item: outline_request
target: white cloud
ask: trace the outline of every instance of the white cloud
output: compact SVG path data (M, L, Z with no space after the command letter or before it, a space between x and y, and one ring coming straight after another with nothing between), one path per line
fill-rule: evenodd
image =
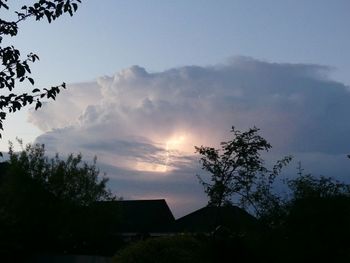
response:
M162 189L166 189L173 200L184 200L183 195L198 200L198 191L191 195L191 187L200 188L196 181L192 157L195 145L217 145L221 141L227 139L232 125L240 129L257 126L274 147L274 154L293 154L307 157L307 164L318 174L326 164L327 156L332 155L332 164L335 156L345 156L350 148L350 123L347 118L350 113L350 93L345 85L328 79L329 68L324 66L303 64L286 64L265 62L239 56L225 64L207 67L191 66L171 69L163 72L150 73L137 65L109 77L103 77L91 82L70 85L65 93L59 96L58 100L45 105L42 110L30 113L29 120L46 133L37 138L37 142L44 142L51 151L66 152L81 152L88 156L96 154L105 167L114 167L109 172L109 176L115 179L115 188L128 196L143 196L167 195ZM318 168L315 161L321 154L322 163ZM117 182L128 190L124 192ZM204 201L203 194L199 199ZM182 185L185 190L180 191Z
M102 98L101 92L94 82L87 82L83 83L68 85L68 89L62 89L60 94L57 97L57 101L54 103L44 103L41 110L35 111L31 108L28 120L44 132L49 131L53 129L62 128L72 125L75 125L80 115L91 105L101 100Z

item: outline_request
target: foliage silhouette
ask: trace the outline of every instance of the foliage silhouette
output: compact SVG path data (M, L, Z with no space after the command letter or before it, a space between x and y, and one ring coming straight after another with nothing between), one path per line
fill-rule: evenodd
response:
M281 197L280 211L273 211L268 218L274 222L269 222L270 230L266 240L261 244L273 244L277 249L273 251L269 251L272 257L282 257L287 254L288 255L283 262L305 262L316 261L339 262L346 262L350 260L350 254L348 248L350 244L348 237L350 234L350 227L348 223L350 220L350 185L345 183L340 182L330 177L316 177L309 174L305 175L299 172L299 176L293 179L285 180L290 191L290 196Z
M100 178L100 172L96 166L96 156L91 164L82 161L82 154L75 155L70 154L66 160L62 160L57 153L54 158L48 158L45 154L45 149L44 145L36 144L27 144L25 147L19 139L22 150L21 152L15 152L11 142L9 149L9 159L10 171L14 174L20 174L32 179L40 185L57 199L70 202L76 204L86 206L98 201L115 200L114 195L106 187L108 180L105 176Z
M175 236L173 237L168 237L149 239L135 243L118 252L113 259L113 262L120 263L150 263L154 262L163 263L170 263L174 262L179 263L202 262L209 262L202 253L204 250L201 243L195 238L191 236Z
M18 83L26 81L31 85L35 84L34 79L30 77L31 71L29 65L39 59L38 55L30 52L26 57L22 59L21 52L12 45L4 47L2 44L4 37L15 37L18 33L19 29L19 25L27 19L33 17L37 21L45 19L50 23L58 18L66 12L71 16L78 10L78 4L82 0L39 0L30 6L23 5L21 10L15 12L16 18L12 21L7 21L0 18L0 59L2 66L0 70L0 89L7 89L10 93L0 95L0 130L3 130L3 121L5 120L7 112L15 112L25 106L34 103L36 110L42 106L42 99L55 99L61 88L65 88L66 84L62 83L61 85L55 86L41 90L36 87L29 92L19 93L12 93ZM0 9L10 10L6 0L0 0Z
M98 206L97 201L114 200L115 196L107 188L106 184L108 180L105 176L100 178L99 171L96 167L96 160L91 164L83 163L81 155L71 155L65 160L61 160L57 154L54 158L45 157L45 150L43 145L28 145L20 152L15 152L10 144L9 154L10 158L8 163L2 163L0 173L0 246L3 251L0 250L0 254L7 253L14 255L18 254L53 253L63 254L70 253L86 254L90 253L101 254L110 253L110 245L114 245L113 253L119 241L110 237L111 227L118 226L118 216L117 211L106 211Z
M203 169L210 173L210 182L205 181L203 176L197 176L204 187L209 199L209 205L222 206L236 200L241 207L253 207L259 220L264 226L258 239L250 240L241 247L239 251L250 251L260 262L308 262L313 261L346 262L350 260L349 246L350 226L350 185L336 180L330 177L321 176L317 177L310 174L304 174L300 163L298 169L298 176L292 179L283 180L288 189L287 194L277 194L274 188L274 182L284 166L289 163L292 157L287 157L277 162L275 166L270 170L266 168L260 154L270 149L271 145L258 134L259 129L255 128L242 132L232 129L233 140L221 143L221 148L217 149L210 147L195 147L200 156ZM223 239L225 244L232 244L228 237ZM221 249L222 245L218 244L215 237L212 242ZM254 247L253 251L248 249Z
M163 237L151 238L133 243L117 252L113 259L114 263L160 263L164 262L169 263L173 262L180 263L205 262L203 263L226 262L256 262L254 261L265 262L256 245L256 242L228 231L220 233L217 239L213 240L210 236L190 233Z
M201 176L197 175L209 198L209 205L213 205L219 207L232 202L233 197L237 199L240 206L244 207L252 206L256 214L259 215L267 209L272 209L276 197L272 194L271 189L276 176L278 176L284 166L290 162L292 157L288 156L277 162L272 169L266 168L260 152L265 152L271 149L271 145L262 137L258 133L259 129L255 127L243 132L237 130L233 127L231 131L233 135L233 139L221 143L221 149L216 149L212 147L201 146L196 148L196 152L201 155L202 168L211 174L210 182L205 181Z

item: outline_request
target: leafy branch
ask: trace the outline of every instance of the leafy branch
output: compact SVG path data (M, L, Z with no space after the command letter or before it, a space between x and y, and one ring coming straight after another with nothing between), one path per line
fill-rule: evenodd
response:
M0 45L3 41L3 37L14 37L18 34L19 28L19 24L29 18L33 17L37 22L45 18L49 24L67 12L71 17L77 10L81 0L40 0L29 6L25 5L18 11L14 11L17 17L14 21L7 21L0 18ZM33 53L29 53L24 60L22 57L20 51L11 45L6 47L0 46L0 63L2 67L0 71L0 89L5 89L11 92L15 89L16 85L20 82L28 81L29 85L35 86L35 80L30 77L31 72L29 64L39 60L39 56ZM63 84L42 89L35 88L28 92L24 92L20 94L12 93L5 95L0 95L0 130L3 130L3 122L6 118L6 114L18 111L23 107L34 103L36 110L42 106L42 99L55 99L60 90L66 87L66 83L61 83ZM7 4L8 0L0 0L0 9L3 8L9 11L9 7Z

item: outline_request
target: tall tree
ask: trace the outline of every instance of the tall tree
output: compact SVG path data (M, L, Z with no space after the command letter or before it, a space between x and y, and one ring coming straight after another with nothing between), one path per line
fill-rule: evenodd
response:
M81 3L81 0L38 0L32 5L24 5L20 10L15 12L16 18L13 20L5 20L0 18L0 60L1 64L0 75L0 89L5 89L9 91L0 95L0 130L3 130L3 122L8 112L15 112L25 106L31 104L35 104L35 109L41 108L42 103L42 99L55 99L61 88L65 88L65 82L60 85L41 89L35 88L23 93L14 93L14 90L19 82L28 82L32 87L35 83L34 79L30 77L31 72L29 63L33 63L39 59L38 55L31 53L27 54L26 57L22 57L20 50L16 49L13 45L7 46L3 46L3 41L5 37L15 37L18 33L20 24L29 18L33 18L38 21L45 19L50 23L58 18L66 12L71 16L78 10L78 3ZM5 9L9 11L8 0L0 0L0 10Z

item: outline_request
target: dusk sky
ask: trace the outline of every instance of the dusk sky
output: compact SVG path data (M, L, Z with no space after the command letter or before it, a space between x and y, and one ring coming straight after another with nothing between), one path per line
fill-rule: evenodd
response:
M316 175L332 176L349 182L350 162L346 157L350 150L350 36L348 30L350 23L350 4L349 0L323 1L289 1L181 0L175 1L137 0L84 0L74 17L66 16L51 24L26 21L21 25L19 35L10 41L24 53L35 52L41 59L31 67L37 86L42 88L64 82L68 83L67 90L61 93L55 102L50 101L38 111L28 108L8 117L0 146L2 151L7 151L7 141L20 137L26 142L43 142L50 153L82 153L89 161L96 155L101 169L110 177L110 186L116 193L126 199L155 198L166 198L176 217L205 205L207 200L195 175L203 173L193 149L195 145L218 146L219 142L229 139L231 126L242 130L255 126L261 128L261 134L272 144L273 150L266 156L267 164L290 153L294 158L286 174L296 174L297 161L301 161L305 170ZM9 4L19 7L29 2L24 0Z

